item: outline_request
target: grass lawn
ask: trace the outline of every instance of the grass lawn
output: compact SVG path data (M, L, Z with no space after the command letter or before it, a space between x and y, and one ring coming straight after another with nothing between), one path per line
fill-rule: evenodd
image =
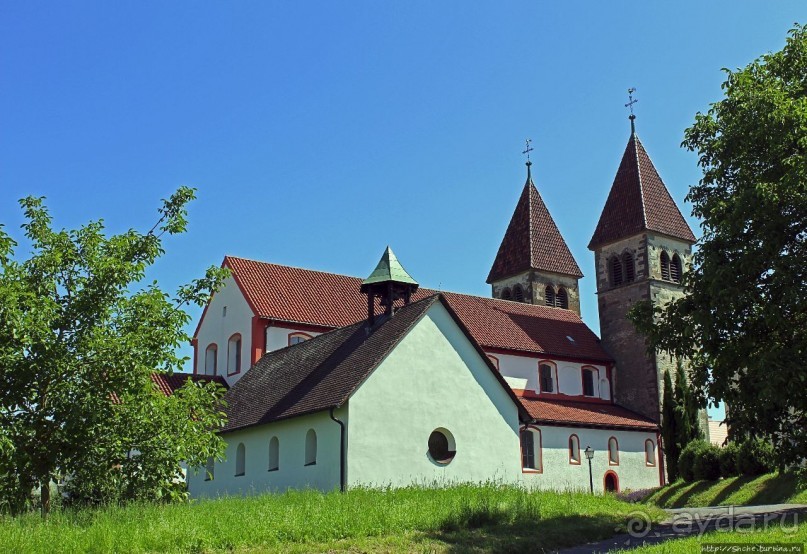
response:
M689 554L702 552L701 545L705 543L760 544L770 543L803 544L807 543L807 524L803 523L795 527L792 519L788 518L782 527L774 526L764 529L757 529L753 531L739 532L713 532L705 534L701 537L671 540L657 545L641 547L635 549L619 551L640 554L662 553L667 554Z
M249 552L314 552L337 551L368 552L534 552L607 538L623 528L628 514L637 507L610 496L594 496L580 493L528 492L516 488L490 485L486 486L461 486L443 489L353 490L345 494L296 491L283 494L224 498L179 505L136 505L89 510L55 512L45 523L34 514L0 520L0 552L42 552L47 554L82 552L211 552L226 551ZM651 516L658 520L664 517L663 511L650 507Z
M690 483L680 481L659 489L647 496L642 502L664 508L696 507L728 505L755 505L785 503L796 503L807 504L807 489L800 487L796 476L792 474L769 474L756 477L737 477L713 481L701 481Z

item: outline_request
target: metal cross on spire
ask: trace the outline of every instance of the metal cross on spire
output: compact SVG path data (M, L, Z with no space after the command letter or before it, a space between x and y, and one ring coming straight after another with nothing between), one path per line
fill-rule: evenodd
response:
M630 109L630 114L629 118L631 122L631 127L632 135L635 131L635 126L634 121L636 117L633 112L633 105L638 102L638 99L634 99L632 95L637 91L635 87L628 88L629 102L624 105Z
M532 163L530 159L530 152L533 151L533 147L531 145L532 140L528 138L525 142L526 143L526 147L522 154L526 154L527 160L526 164L528 172L527 179L531 181L531 172L530 167Z

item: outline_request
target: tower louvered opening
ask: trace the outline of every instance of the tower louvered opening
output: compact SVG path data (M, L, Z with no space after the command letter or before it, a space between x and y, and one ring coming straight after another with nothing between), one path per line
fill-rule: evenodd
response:
M501 292L501 299L506 300L512 300L512 296L511 291L509 288L505 287Z
M661 278L664 280L670 280L670 258L666 252L662 251L660 256L661 272Z
M680 257L676 254L674 254L671 261L670 266L670 278L673 282L677 283L681 282L682 269L682 265Z
M568 294L564 287L560 287L557 293L556 300L556 306L560 308L567 309L569 305L568 302Z
M519 302L524 302L524 293L523 288L519 285L518 284L513 287L512 293L513 295L513 300Z
M625 252L622 257L622 262L624 270L624 276L625 282L633 282L635 278L635 268L634 259L633 255L629 252Z
M548 306L554 307L556 302L555 292L552 286L548 285L545 289L545 304Z
M610 264L611 281L613 286L621 285L623 282L623 273L622 266L621 262L619 258L615 256L611 260Z

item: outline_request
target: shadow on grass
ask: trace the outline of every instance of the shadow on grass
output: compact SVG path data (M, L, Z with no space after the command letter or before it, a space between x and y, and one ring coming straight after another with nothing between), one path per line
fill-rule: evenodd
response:
M731 483L722 489L709 504L713 506L721 506L729 497L743 488L748 483L754 479L753 477L738 477Z
M684 481L679 481L664 489L658 496L652 496L646 501L661 507L668 507L667 505L671 498L675 496L682 489L688 485Z
M692 497L711 488L715 482L713 481L700 481L695 484L674 501L672 507L675 508L686 507Z
M440 530L429 532L424 535L428 539L441 542L446 545L446 552L455 553L465 552L531 553L548 551L605 539L623 531L624 523L620 515L610 515L588 516L582 515L547 518L520 516L514 517L506 512L484 507L464 511L458 516L454 516L444 522Z
M750 505L773 504L777 504L786 502L798 491L798 480L796 475L792 473L780 473L761 483L758 489L750 498L747 503ZM750 481L759 477L747 478Z

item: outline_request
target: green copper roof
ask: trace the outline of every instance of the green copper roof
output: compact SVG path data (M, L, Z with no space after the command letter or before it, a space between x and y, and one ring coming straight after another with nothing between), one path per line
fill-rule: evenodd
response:
M389 246L388 246L385 251L375 269L368 278L363 281L363 285L392 281L400 283L404 283L418 285L418 284L404 269Z

